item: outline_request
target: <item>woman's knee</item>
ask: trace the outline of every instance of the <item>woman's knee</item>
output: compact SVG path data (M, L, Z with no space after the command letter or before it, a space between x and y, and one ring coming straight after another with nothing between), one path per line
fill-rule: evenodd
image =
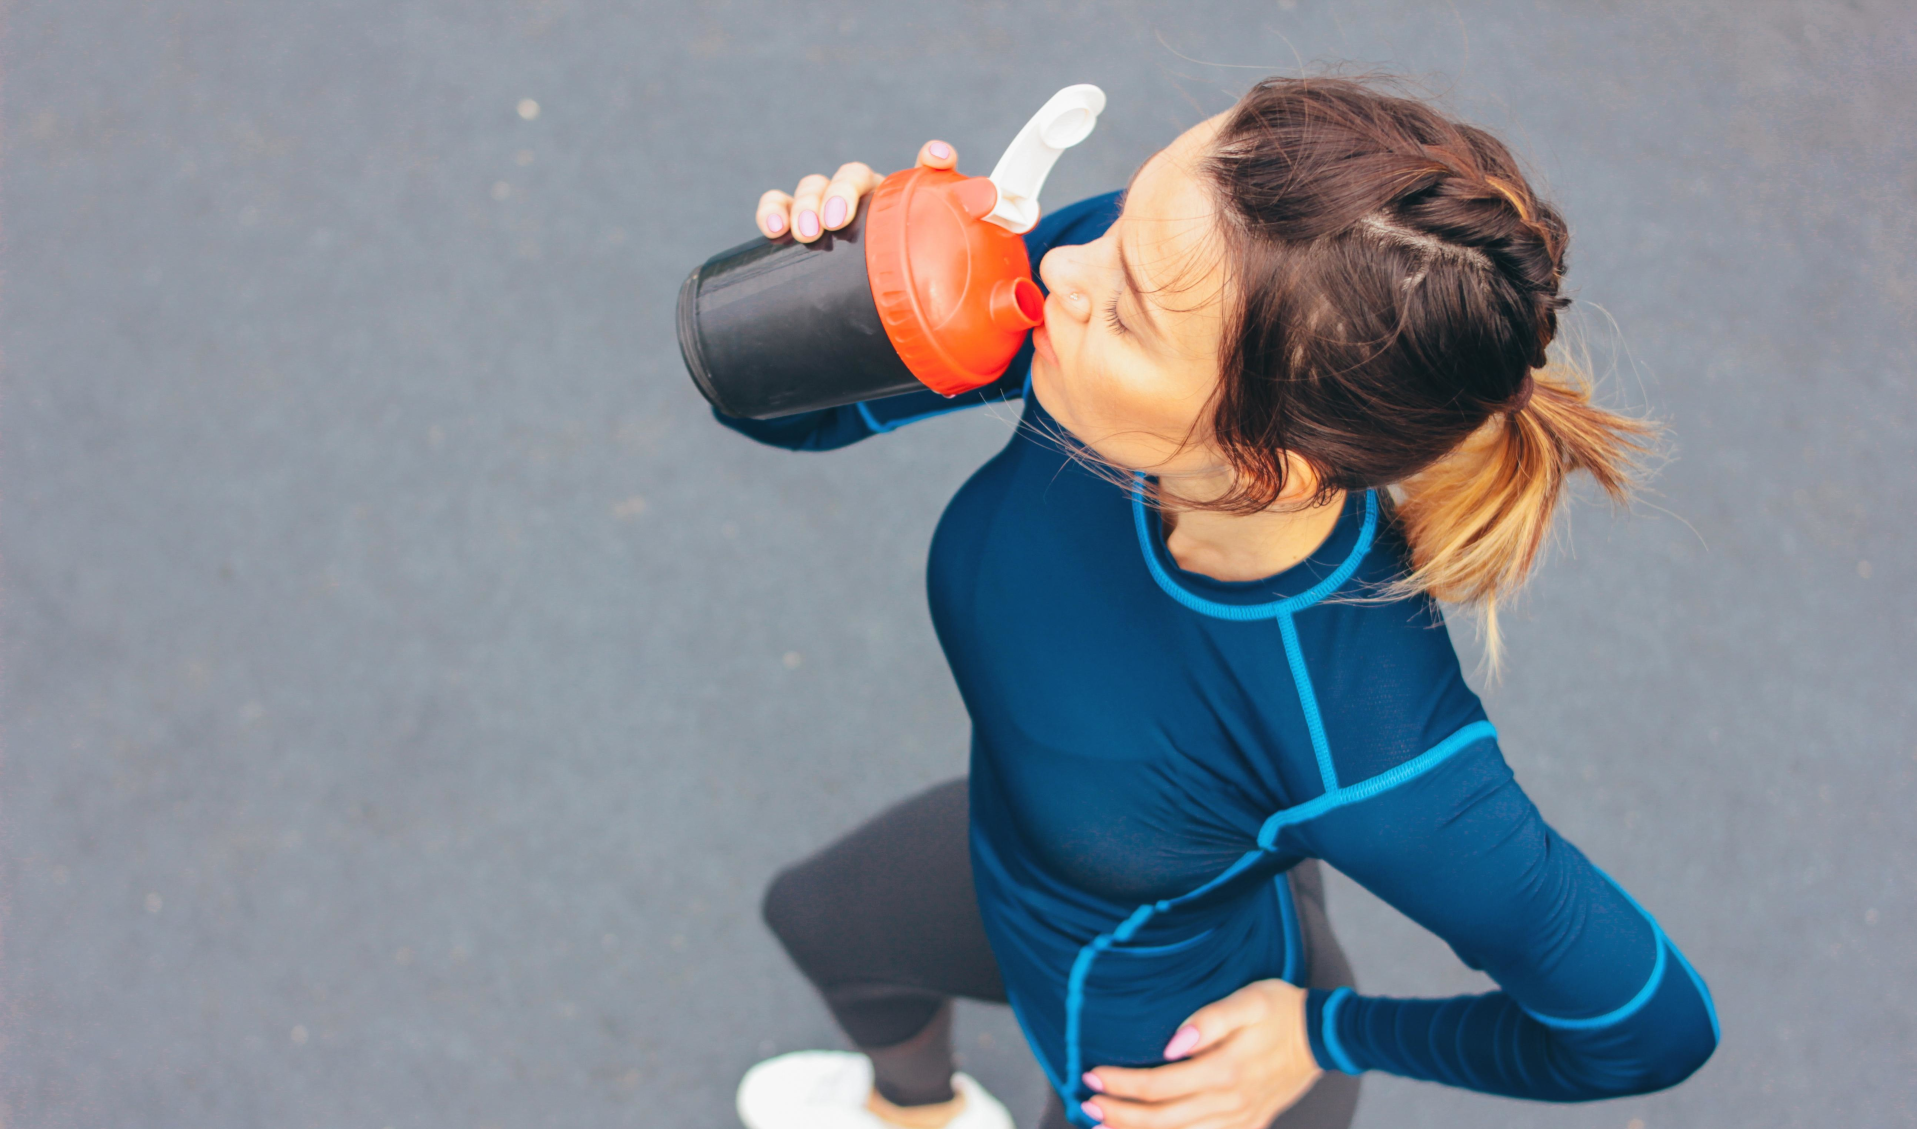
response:
M820 911L820 899L808 879L805 863L799 863L789 867L777 874L768 885L761 901L761 916L768 928L797 960L800 954L811 950L824 925Z

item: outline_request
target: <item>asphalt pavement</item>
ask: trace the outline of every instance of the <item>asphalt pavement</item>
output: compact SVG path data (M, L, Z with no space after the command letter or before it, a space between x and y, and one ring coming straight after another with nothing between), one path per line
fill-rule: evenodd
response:
M1550 819L1650 907L1712 985L1725 1028L1718 1056L1674 1092L1577 1108L1504 1101L1386 1077L1366 1081L1360 1128L1917 1126L1917 388L1917 15L1907 3L1716 2L833 3L426 0L13 0L0 42L0 1118L8 1127L730 1127L736 1079L768 1052L839 1044L828 1017L756 919L766 877L898 797L964 770L967 723L930 629L921 582L926 543L945 499L1008 433L986 412L932 421L826 457L763 450L713 425L681 366L671 327L676 286L702 257L747 237L758 191L853 158L897 168L936 136L979 173L1053 89L1095 81L1111 98L1097 133L1062 161L1044 196L1054 206L1121 184L1141 159L1265 74L1346 65L1407 73L1521 150L1571 219L1576 308L1611 397L1666 420L1673 442L1650 495L1627 515L1586 500L1509 629L1509 671L1486 695L1513 767ZM1438 995L1483 984L1442 945L1340 878L1332 908L1366 991ZM976 1005L960 1017L965 1064L1029 1120L1043 1085L1007 1012Z

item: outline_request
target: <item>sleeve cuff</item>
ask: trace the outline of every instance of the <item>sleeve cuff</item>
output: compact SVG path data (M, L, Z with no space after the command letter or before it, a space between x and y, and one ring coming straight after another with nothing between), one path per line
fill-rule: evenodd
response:
M1305 1019L1310 1048L1314 1058L1322 1069L1358 1076L1363 1071L1350 1057L1344 1032L1350 1030L1339 1023L1347 1004L1356 995L1349 987L1341 987L1334 990L1310 989L1306 1000Z

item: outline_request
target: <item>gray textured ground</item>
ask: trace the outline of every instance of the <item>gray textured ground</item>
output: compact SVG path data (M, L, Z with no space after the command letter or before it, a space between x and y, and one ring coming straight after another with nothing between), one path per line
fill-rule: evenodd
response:
M1727 1037L1715 1061L1674 1094L1564 1110L1385 1079L1368 1082L1361 1126L1917 1126L1916 652L1917 436L1911 333L1917 326L1917 22L1901 2L1600 3L822 4L423 0L13 0L4 36L4 401L0 437L4 658L4 1098L8 1126L727 1126L738 1074L767 1051L833 1043L828 1020L755 921L756 892L770 871L910 789L962 771L965 724L922 608L921 558L943 499L1005 434L986 417L942 420L827 458L762 451L712 426L680 367L668 320L676 283L704 254L744 237L756 191L854 156L896 167L929 135L950 139L979 171L1047 93L1092 80L1111 94L1105 123L1054 177L1051 203L1119 184L1138 160L1263 72L1341 56L1423 73L1531 155L1576 225L1575 280L1622 394L1672 422L1677 456L1640 512L1619 522L1590 507L1513 627L1511 673L1489 698L1520 776L1555 821L1656 910L1716 989ZM1444 949L1344 882L1334 907L1368 989L1435 993L1473 984ZM1019 1110L1036 1110L1038 1079L1003 1012L965 1013L967 1062Z

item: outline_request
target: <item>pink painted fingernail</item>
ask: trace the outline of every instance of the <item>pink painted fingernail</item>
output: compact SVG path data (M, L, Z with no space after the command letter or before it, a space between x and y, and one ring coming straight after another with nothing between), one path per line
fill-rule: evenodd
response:
M1081 1104L1082 1111L1089 1117L1098 1122L1102 1123L1103 1119L1102 1111L1096 1103L1091 1101L1087 1101Z
M1097 1093L1101 1093L1105 1092L1105 1086L1095 1073L1087 1072L1082 1077L1082 1081L1085 1086L1092 1091Z
M1164 1050L1164 1057L1169 1060L1175 1060L1188 1054L1200 1041L1201 1035L1198 1029L1194 1026L1187 1024L1179 1029Z
M796 229L802 239L811 239L817 237L821 230L819 219L816 213L810 210L801 212L796 221Z
M953 154L952 148L947 144L941 141L933 141L928 144L927 148L928 152L933 158L941 160L949 159Z
M777 212L766 215L765 226L768 231L775 236L782 233L785 228L785 217Z
M825 203L823 213L826 226L835 228L845 221L847 211L845 199L839 197L833 197Z

